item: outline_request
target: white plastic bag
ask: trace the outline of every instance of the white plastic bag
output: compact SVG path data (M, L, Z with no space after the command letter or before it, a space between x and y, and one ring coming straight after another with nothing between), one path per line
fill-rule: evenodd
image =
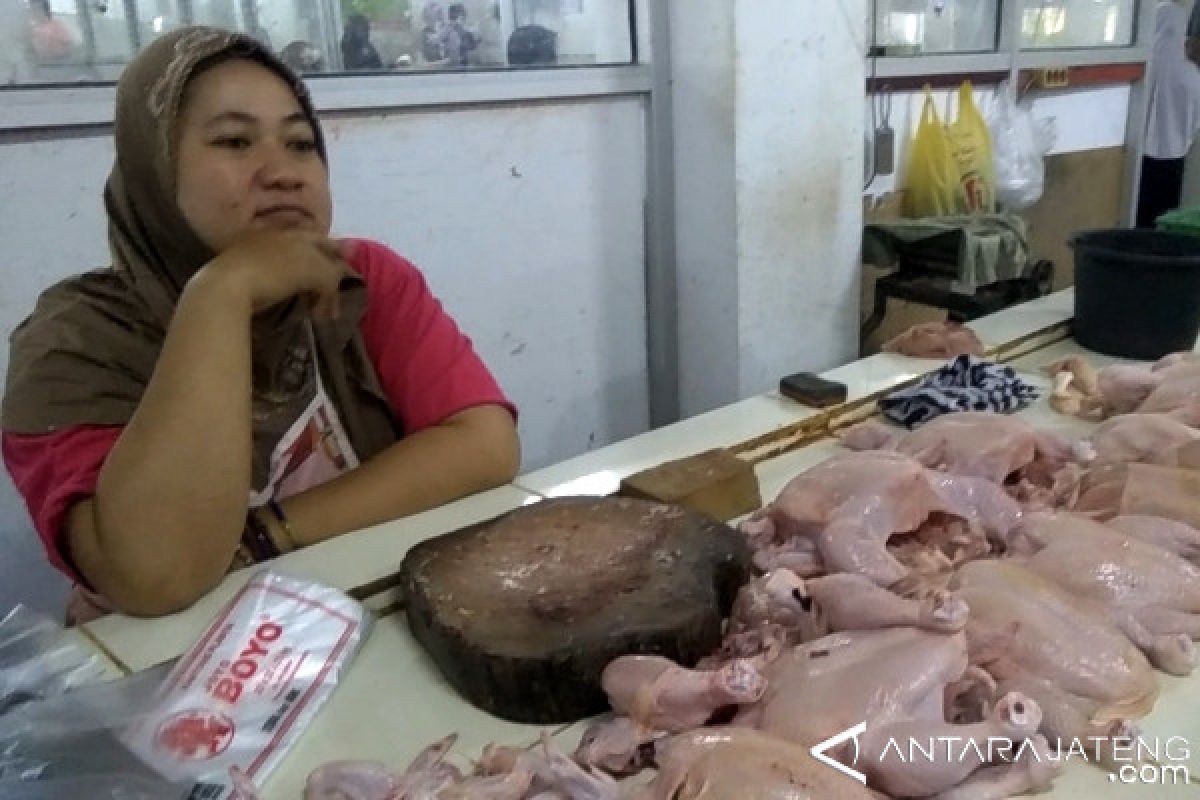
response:
M145 714L121 734L122 743L171 782L196 779L191 797L200 800L223 800L245 794L235 785L232 770L238 769L243 779L259 787L300 736L326 701L366 638L372 618L360 604L338 590L265 571L255 574L172 670Z
M1034 121L1031 111L1018 105L1010 85L1005 83L998 88L988 121L992 137L996 177L996 195L998 203L1010 210L1020 210L1030 207L1040 199L1044 191L1045 173L1044 156L1053 146L1054 130L1052 121Z

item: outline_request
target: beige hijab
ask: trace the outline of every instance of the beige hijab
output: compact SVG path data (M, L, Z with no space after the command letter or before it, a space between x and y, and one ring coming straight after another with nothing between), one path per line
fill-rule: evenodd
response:
M45 291L33 312L12 334L9 369L0 423L11 434L45 434L71 425L124 425L132 416L151 376L180 294L189 278L215 255L195 234L176 205L176 159L174 130L187 81L207 66L229 58L249 58L273 70L292 87L316 134L318 151L325 160L324 139L306 90L298 78L261 44L248 36L212 28L194 27L177 30L154 41L127 67L118 85L115 121L115 162L104 193L112 266L71 278ZM396 440L401 432L363 346L358 324L366 304L366 287L359 277L349 272L341 285L341 316L335 323L313 323L302 304L294 301L255 317L253 328L254 488L263 488L273 447L314 396L317 369L360 459L364 461Z

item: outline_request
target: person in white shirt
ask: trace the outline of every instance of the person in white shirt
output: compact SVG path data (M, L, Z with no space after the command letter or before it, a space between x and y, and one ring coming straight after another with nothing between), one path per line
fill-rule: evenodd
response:
M1200 16L1193 10L1190 22L1188 12L1182 0L1163 0L1157 8L1155 37L1148 88L1149 96L1145 142L1138 201L1137 227L1153 227L1156 219L1164 213L1180 206L1185 160L1200 127L1200 69L1189 58L1194 54L1200 59L1200 28L1193 37L1192 24L1200 26Z

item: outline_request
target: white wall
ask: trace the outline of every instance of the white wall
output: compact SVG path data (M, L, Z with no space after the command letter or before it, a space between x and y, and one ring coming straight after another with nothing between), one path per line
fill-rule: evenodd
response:
M692 0L688 5L669 3L672 57L672 92L674 121L677 283L681 407L684 417L724 404L739 396L737 216L735 153L735 126L734 17L727 0Z
M31 309L40 289L69 274L105 263L104 214L99 194L112 159L110 138L83 138L0 144L0 197L22 198L21 202L6 201L0 219L0 241L6 246L0 292L0 368L7 372L9 334ZM67 582L48 566L19 498L4 471L0 476L0 615L16 602L22 602L56 614L64 599Z
M646 430L648 419L644 281L643 207L646 171L642 101L625 99L483 110L423 113L338 121L328 125L338 230L378 238L415 260L524 413L520 423L527 470Z
M1057 139L1051 155L1111 147L1124 147L1131 90L1128 84L1035 94L1032 108L1035 119L1054 118L1057 132ZM903 184L911 140L919 123L925 96L923 92L898 92L891 95L892 103L890 125L896 133L896 174L889 176L878 176L869 188L867 194L882 195ZM940 90L934 92L936 108L943 121L957 112L957 90ZM976 103L985 116L989 113L996 90L993 86L975 89ZM882 123L880 99L868 97L866 107L866 123L869 129L872 123L870 102L876 102L876 119Z
M857 349L858 259L861 218L863 64L866 0L836 0L815 14L809 4L780 0L698 0L671 6L677 208L681 406L686 416L772 388L782 375L801 370L820 370L852 359Z
M775 388L781 376L800 370L820 371L852 360L857 354L861 227L862 121L859 112L864 94L865 0L837 0L825 3L817 15L810 4L784 0L737 0L736 9L737 82L736 145L739 300L740 397Z
M645 122L642 99L631 98L336 119L327 122L338 233L377 237L415 261L523 412L521 423L525 468L533 468L640 432L648 426L644 281ZM101 192L112 158L109 136L65 137L0 144L0 194L11 199L0 218L0 241L5 242L4 280L0 282L0 369L7 369L7 335L32 306L39 290L66 275L108 262ZM53 605L61 595L62 583L44 569L23 509L4 476L0 490L0 610L21 598Z

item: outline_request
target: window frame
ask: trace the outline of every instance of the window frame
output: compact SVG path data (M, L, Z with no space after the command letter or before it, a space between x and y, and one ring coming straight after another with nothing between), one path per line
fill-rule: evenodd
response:
M1023 10L1023 0L1001 0L998 44L995 52L964 52L907 56L885 56L874 59L874 76L879 79L989 72L1006 70L1015 75L1022 69L1056 68L1105 64L1135 64L1148 62L1153 42L1153 0L1137 0L1133 29L1133 43L1128 45L1085 47L1022 49L1021 44L1021 17ZM875 19L867 22L874 31ZM868 57L868 70L872 66Z
M1001 27L997 51L992 53L959 53L896 57L865 58L869 86L886 85L887 79L917 79L936 76L1007 72L1010 85L1018 85L1022 70L1033 70L1121 64L1143 65L1148 73L1154 42L1156 3L1152 0L1139 0L1135 12L1132 44L1106 47L1021 49L1021 28L1023 4L1020 0L1002 0ZM1146 76L1143 72L1143 77L1132 84L1126 123L1125 164L1120 216L1121 224L1132 226L1136 208L1136 190L1140 177L1148 98ZM868 19L868 25L874 25L874 19Z
M444 107L630 95L648 95L654 87L648 4L657 0L628 0L631 8L631 45L634 61L629 64L603 65L569 65L443 70L421 70L375 74L334 73L304 77L318 113L331 114ZM0 133L33 132L51 130L111 127L116 93L115 82L84 84L20 84L0 87Z
M997 31L993 50L963 50L921 54L917 55L883 56L877 57L880 62L887 60L901 61L925 58L934 58L964 56L985 56L992 55L1003 50L1003 37L1005 26L1006 9L1011 0L998 0L996 16ZM867 42L870 49L878 45L877 40L879 17L879 0L868 0Z

